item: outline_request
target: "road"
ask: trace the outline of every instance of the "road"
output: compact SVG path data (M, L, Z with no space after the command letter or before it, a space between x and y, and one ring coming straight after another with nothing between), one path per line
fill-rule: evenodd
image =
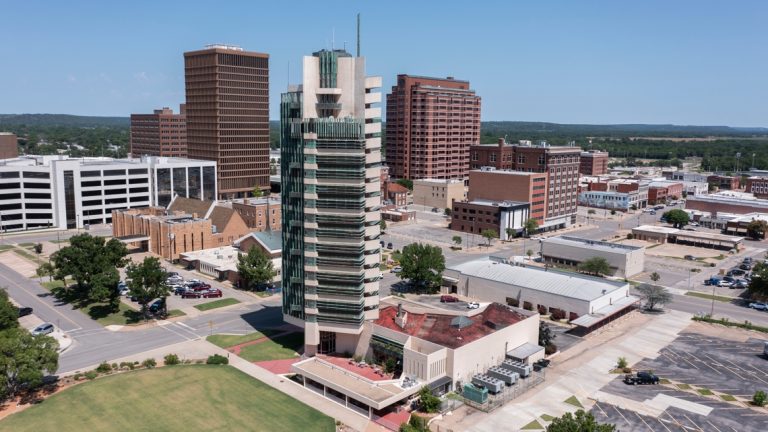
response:
M13 233L3 233L0 237L0 244L10 244L26 242L34 243L35 242L47 241L64 240L77 234L88 233L94 236L98 236L107 237L112 235L112 227L108 225L91 226L89 230L80 229L60 230L51 230Z

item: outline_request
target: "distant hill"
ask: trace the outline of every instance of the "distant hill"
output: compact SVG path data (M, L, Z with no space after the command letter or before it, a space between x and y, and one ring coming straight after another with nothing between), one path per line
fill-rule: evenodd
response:
M664 124L627 124L605 125L575 124L564 124L541 122L493 121L482 123L481 127L483 135L528 134L539 136L550 134L555 135L592 136L657 136L680 137L721 136L741 136L764 135L768 134L768 128L762 127L745 128L741 127L717 126L699 126Z
M0 114L0 126L5 125L47 126L89 127L130 127L130 117L109 117L87 116L80 116L61 114Z

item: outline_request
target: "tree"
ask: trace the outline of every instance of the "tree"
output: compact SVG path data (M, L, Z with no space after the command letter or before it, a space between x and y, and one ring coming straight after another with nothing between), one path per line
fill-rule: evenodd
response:
M657 282L659 281L661 277L657 272L653 272L649 277L653 282Z
M596 210L592 209L590 209L586 212L590 215L596 214Z
M676 228L682 228L690 222L690 216L684 210L679 209L675 209L665 212L661 217Z
M747 234L753 239L757 240L765 238L765 234L768 229L768 223L767 221L760 219L750 221L747 225Z
M528 218L523 225L524 230L526 236L530 236L533 233L538 229L539 225L537 220L533 218Z
M509 240L513 238L517 233L517 231L513 228L507 228L506 227L505 232L507 236L507 240Z
M657 305L663 305L672 302L672 294L665 288L657 285L641 284L637 289L645 303L646 309L650 311L653 311Z
M165 270L161 265L159 259L155 257L147 257L139 264L129 264L126 269L126 274L131 295L136 297L141 306L143 315L148 319L148 310L147 305L153 300L159 298L163 299L163 315L165 312L165 299L169 295L170 289L166 282L167 278L167 274Z
M37 256L37 261L39 266L39 258L40 254L43 252L43 247L42 243L36 243L33 247L34 250Z
M243 282L244 288L250 290L255 289L258 285L267 283L272 281L277 273L275 269L271 258L259 248L254 246L250 248L247 254L238 254L238 262L237 267L240 278Z
M399 432L430 432L428 424L428 419L424 417L415 414L411 414L409 422L401 424L399 428Z
M541 320L539 323L539 340L538 342L539 346L546 347L552 344L552 341L556 338L556 334L552 331L550 327Z
M487 246L489 246L490 247L492 239L497 238L498 236L495 230L490 229L486 229L481 232L481 236L484 237L487 241Z
M442 282L442 273L445 268L445 260L440 247L419 243L414 243L404 247L399 260L403 270L397 275L402 279L408 279L418 286L422 286L431 292Z
M50 262L43 262L36 270L36 274L40 277L48 276L51 282L55 273L55 269Z
M533 256L534 252L532 249L528 249L526 252L526 254L529 258L529 259Z
M381 232L382 232L386 231L387 227L387 225L386 221L382 219L380 222L380 228Z
M451 216L452 212L453 211L449 208L445 208L444 211L444 215L447 216Z
M413 189L413 181L408 179L399 179L395 182L398 184L412 191Z
M767 396L765 391L759 390L754 393L752 401L753 404L760 407L764 406L766 403Z
M457 235L456 235L452 237L452 239L453 243L458 247L462 242L461 236Z
M751 274L751 279L748 286L748 292L752 298L768 298L768 266L761 262L755 265Z
M255 198L259 198L264 196L264 192L257 184L254 188L252 192L252 196Z
M22 389L33 389L41 385L46 374L55 372L58 367L58 343L51 337L43 335L33 336L26 330L19 327L0 331L0 381L0 397L6 398L14 396Z
M438 411L440 407L441 402L439 398L433 395L430 389L426 385L419 390L420 406L421 410L427 413L433 413Z
M8 294L5 288L1 288L0 291L0 331L2 331L18 327L18 318L19 314L17 308L10 302Z
M112 282L115 270L126 265L127 247L117 239L111 239L107 241L102 237L95 237L85 233L80 235L73 236L69 239L70 245L56 252L51 256L55 269L54 279L64 281L68 275L77 282L77 296L82 299L103 300L102 294L108 291L104 288L110 288L115 292L117 281L113 287L106 287L93 284L95 276L102 273L108 273L112 275L104 275L95 279L99 283Z
M603 276L611 273L612 271L610 266L608 262L605 258L601 257L592 257L578 264L577 268L582 272L599 276Z
M616 432L616 425L598 423L592 414L580 409L575 413L575 417L572 413L565 413L562 417L556 418L546 427L546 432Z

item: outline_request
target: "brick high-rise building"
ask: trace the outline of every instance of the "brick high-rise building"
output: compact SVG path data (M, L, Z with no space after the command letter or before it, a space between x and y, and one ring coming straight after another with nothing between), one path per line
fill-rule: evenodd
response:
M18 144L17 137L15 134L8 132L0 132L0 159L9 159L18 157Z
M185 105L180 104L180 113L175 114L171 108L166 107L156 110L151 114L131 114L130 141L130 152L133 157L150 156L162 156L186 158L187 154Z
M577 207L581 148L577 147L552 147L542 143L541 145L529 146L514 146L514 169L519 171L536 172L548 172L548 181L547 196L548 197L546 219L548 225L559 225L561 220L567 225L575 223Z
M215 160L217 164L219 199L246 197L257 186L264 190L269 190L269 79L268 54L245 51L237 46L212 45L203 50L185 52L185 71L188 157L194 159Z
M445 79L403 75L398 75L397 84L387 96L386 154L392 177L410 179L463 179L468 175L470 146L479 143L481 98L471 89L468 81L455 80L451 77Z
M608 171L608 166L609 154L606 152L591 150L593 151L586 151L581 153L580 158L580 172L582 175L593 176L605 175Z

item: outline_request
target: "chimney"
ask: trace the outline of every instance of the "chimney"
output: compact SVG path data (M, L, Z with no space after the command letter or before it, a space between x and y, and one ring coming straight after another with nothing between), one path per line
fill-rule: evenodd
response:
M498 146L500 150L504 147L505 143L505 138L499 138L498 141Z

